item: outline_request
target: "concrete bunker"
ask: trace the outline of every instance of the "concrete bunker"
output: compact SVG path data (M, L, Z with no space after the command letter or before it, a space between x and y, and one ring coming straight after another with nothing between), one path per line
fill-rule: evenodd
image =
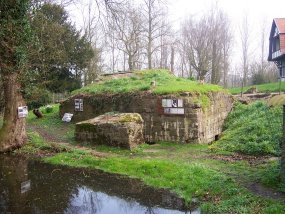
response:
M73 114L73 121L78 122L94 118L109 112L132 113L139 113L142 117L144 124L143 133L145 141L149 142L166 141L189 143L209 143L217 139L221 132L224 121L228 114L231 110L233 102L233 97L224 91L214 92L208 92L206 95L192 92L182 92L174 94L160 95L155 94L149 91L143 91L145 92L109 94L77 94L62 102L60 106L60 116L62 117L66 111Z
M95 118L80 122L76 124L75 134L75 138L77 141L91 143L89 144L104 145L125 148L130 150L137 147L140 144L144 143L143 128L143 119L139 114L135 113L106 113Z

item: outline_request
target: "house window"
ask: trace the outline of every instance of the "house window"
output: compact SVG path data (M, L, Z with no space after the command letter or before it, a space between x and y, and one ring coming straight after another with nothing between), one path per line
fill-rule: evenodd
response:
M279 35L278 37L274 37L273 40L273 52L279 51L280 49L280 42Z
M279 32L276 26L275 29L274 37L277 37L279 34Z

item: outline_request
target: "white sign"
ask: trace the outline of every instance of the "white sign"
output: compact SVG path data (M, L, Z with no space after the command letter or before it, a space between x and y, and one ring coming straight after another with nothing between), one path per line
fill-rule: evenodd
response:
M175 114L182 115L184 114L183 101L182 99L162 99L162 106L164 109L164 113L167 114Z
M70 122L73 116L73 114L69 113L65 113L62 119L62 121L66 122Z
M22 106L18 107L18 118L23 118L27 117L28 113L28 107L26 106Z
M75 99L75 111L83 111L83 99Z
M22 194L30 190L31 188L31 182L29 179L28 181L22 182L21 185L21 192Z
M184 113L184 108L164 108L164 113L167 114L174 114L183 115Z

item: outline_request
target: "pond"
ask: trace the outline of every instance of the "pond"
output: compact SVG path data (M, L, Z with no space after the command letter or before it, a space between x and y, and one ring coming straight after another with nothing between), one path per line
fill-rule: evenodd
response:
M183 200L168 191L160 189L155 189L145 186L139 180L133 179L129 179L123 176L105 173L101 171L84 169L78 169L49 165L36 160L30 160L16 156L10 156L4 155L0 157L0 213L57 213L76 214L80 213L87 214L91 213L102 214L144 214L148 213L155 214L178 214L182 213L193 214L200 214L199 209L191 209L186 207Z

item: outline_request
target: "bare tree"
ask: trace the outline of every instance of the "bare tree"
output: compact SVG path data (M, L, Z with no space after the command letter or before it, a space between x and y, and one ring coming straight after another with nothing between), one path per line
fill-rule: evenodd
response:
M143 14L144 18L146 21L144 27L146 42L146 47L147 61L148 69L152 69L153 65L153 56L155 52L159 50L159 48L163 47L165 45L161 42L164 41L163 37L167 35L169 32L169 25L167 21L165 21L166 19L166 11L165 4L160 0L143 0L144 1Z
M215 84L217 84L221 82L222 81L224 87L227 87L228 74L229 70L229 60L232 43L233 39L230 28L230 21L228 15L221 10L220 9L216 9L214 15L215 18L211 19L216 21L215 22L214 27L211 35L215 35L213 41L213 48L212 71L212 76L214 77L211 82Z
M84 75L84 85L86 85L92 83L99 76L102 71L102 57L101 59L102 52L102 48L99 41L103 41L101 40L103 39L99 37L104 37L104 33L103 35L96 33L102 31L103 26L102 25L102 24L99 20L98 14L94 10L94 0L89 0L87 7L82 10L83 24L83 30L84 34L91 45L93 50L94 54L93 58L91 59L87 69L85 70Z
M188 18L184 23L182 27L183 35L184 40L185 38L185 42L187 53L187 57L189 61L191 67L196 71L197 75L197 79L204 80L209 72L210 68L211 58L211 40L210 29L207 17L203 16L200 20L196 20L192 17Z
M130 4L128 4L126 8L119 14L119 12L114 27L116 32L116 36L115 36L118 42L118 49L122 51L128 58L128 62L129 70L132 71L135 69L135 66L139 59L139 52L142 47L142 33L143 21L142 16L138 8L136 8Z
M230 67L229 60L230 55L231 53L231 49L233 41L233 37L231 33L229 19L225 19L224 22L224 30L223 32L221 44L222 48L222 61L223 79L223 85L226 89L228 86L228 75Z
M210 32L212 47L211 52L212 50L211 63L211 83L214 84L219 84L221 80L222 73L223 49L223 42L224 44L228 41L224 40L227 39L226 36L227 33L225 27L225 23L227 23L227 17L225 13L221 10L218 7L218 5L214 5L209 12L208 22L210 26Z
M242 87L246 85L247 85L247 83L249 72L249 61L248 63L249 55L249 36L250 38L249 29L249 23L248 16L246 13L243 18L242 23L240 30L241 45L242 51L242 62L243 76Z

